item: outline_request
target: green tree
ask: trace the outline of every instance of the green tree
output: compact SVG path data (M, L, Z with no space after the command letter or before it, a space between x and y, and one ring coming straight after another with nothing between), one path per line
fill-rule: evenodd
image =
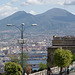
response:
M60 48L56 50L55 49L54 56L54 64L59 67L61 68L60 71L59 75L60 74L61 75L62 73L62 68L65 67L69 66L71 64L72 58L72 54L70 50L65 50Z
M47 69L47 64L41 62L39 65L39 71L46 69Z
M72 64L75 60L75 52L72 57Z
M22 67L18 64L14 62L7 62L9 63L5 63L5 68L4 68L6 75L22 75Z
M10 60L16 63L21 65L22 67L22 53L19 55L15 55L11 56L13 55L7 55L12 59ZM27 60L26 60L28 57L26 53L23 53L23 72L25 72L25 69L28 67ZM21 58L18 58L19 57Z

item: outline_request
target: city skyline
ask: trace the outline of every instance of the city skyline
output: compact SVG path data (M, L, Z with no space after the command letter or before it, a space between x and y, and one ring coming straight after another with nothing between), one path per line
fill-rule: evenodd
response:
M0 3L0 19L2 19L13 14L14 13L18 11L24 11L28 13L30 13L34 15L40 14L45 12L45 11L49 10L53 8L61 8L66 10L72 13L73 14L75 14L75 8L74 10L75 4L75 0L62 0L64 1L60 0L1 0Z

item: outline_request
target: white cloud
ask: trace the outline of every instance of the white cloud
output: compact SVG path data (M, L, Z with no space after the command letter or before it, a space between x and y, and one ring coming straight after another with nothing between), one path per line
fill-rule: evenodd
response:
M0 7L0 19L2 19L16 12L18 9L17 7L12 7L8 5L3 5L1 6Z
M21 5L23 6L30 5L39 5L43 4L42 0L41 1L39 0L27 0L23 2L22 3Z
M75 13L71 13L74 15L75 15Z
M75 0L70 0L68 1L67 1L63 4L66 5L75 5Z
M17 7L13 7L11 6L12 4L17 2L18 1L20 0L12 0L7 3L2 5L0 5L0 19L2 19L16 12L18 9Z
M10 2L14 2L13 3L18 1L20 0L13 0Z
M20 0L12 0L6 4L10 5Z
M21 5L23 6L32 5L37 5L50 4L58 4L59 1L61 4L62 0L56 0L58 1L54 0L25 0L24 3L23 1Z
M62 2L62 0L26 0L23 2L22 3L21 5L23 6L30 5L37 5L50 4L58 4L58 2ZM63 0L63 1L64 1L65 0Z
M37 15L36 14L32 9L29 13L33 15Z
M29 4L30 3L22 2L21 6L28 6Z
M35 5L48 4L53 4L66 5L75 5L75 0L26 0L23 2L22 3L21 5L23 6L30 5Z

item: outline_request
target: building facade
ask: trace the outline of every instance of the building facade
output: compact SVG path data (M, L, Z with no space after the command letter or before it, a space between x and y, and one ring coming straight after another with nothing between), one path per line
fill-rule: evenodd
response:
M52 45L53 46L49 47L47 51L48 51L48 55L47 62L48 66L53 66L53 55L55 50L59 48L61 48L66 50L68 50L66 49L71 50L72 53L75 53L75 37L73 36L65 36L63 37L53 36Z

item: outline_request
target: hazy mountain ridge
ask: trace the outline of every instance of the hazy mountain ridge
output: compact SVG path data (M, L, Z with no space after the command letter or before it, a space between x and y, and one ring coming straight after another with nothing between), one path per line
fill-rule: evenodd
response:
M11 28L7 28L6 25L9 24L13 24L18 26L19 25L22 23L26 23L25 24L26 27L34 23L38 24L39 25L35 28L31 28L31 27L27 30L26 31L26 32L30 31L28 32L36 32L43 33L41 32L46 33L44 32L48 33L46 32L50 33L49 32L53 34L53 35L58 33L61 34L59 33L63 34L61 33L68 34L72 34L73 35L75 31L74 27L75 29L74 23L75 25L75 15L74 15L67 11L63 9L57 8L53 8L55 9L48 10L48 11L41 14L35 15L30 14L23 11L19 11L10 16L7 17L1 20L0 21L0 30L6 30Z

